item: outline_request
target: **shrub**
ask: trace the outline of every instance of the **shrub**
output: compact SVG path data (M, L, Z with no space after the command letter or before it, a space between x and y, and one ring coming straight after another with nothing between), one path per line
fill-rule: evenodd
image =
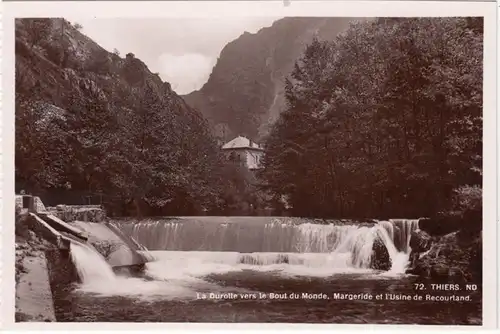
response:
M106 51L101 51L103 52L96 53L94 57L92 58L92 62L89 64L87 68L88 70L98 74L108 74L112 73L113 69L113 64Z
M455 189L455 198L456 208L461 211L476 211L481 210L482 206L482 188L478 185L471 186L467 185Z

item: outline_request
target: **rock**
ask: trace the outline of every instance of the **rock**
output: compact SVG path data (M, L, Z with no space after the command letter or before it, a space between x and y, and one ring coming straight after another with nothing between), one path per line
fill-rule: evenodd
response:
M284 254L279 254L278 257L277 263L283 263L287 264L289 263L289 259L288 255Z
M386 271L390 269L392 265L388 250L380 238L376 237L373 244L372 249L372 255L371 259L370 268L378 270L382 270Z
M410 253L409 258L409 263L408 268L406 271L406 273L413 274L415 274L414 271L417 265L419 259L420 253L416 252L412 250Z
M431 248L432 238L428 233L422 230L417 230L412 232L410 240L410 246L411 250L409 258L409 268L415 268L416 264L419 259L421 253L428 251Z
M463 219L464 221L462 225L462 230L466 233L477 234L481 232L482 230L482 211L480 210L468 210L463 213Z
M432 265L430 269L430 278L434 279L435 280L443 280L447 279L450 275L450 270L449 266L444 263L437 263L433 265Z
M449 271L449 277L450 281L460 283L464 283L469 279L467 273L464 273L462 269L458 267L451 267Z
M16 243L16 249L19 250L25 250L29 248L29 245L25 243Z
M419 229L424 231L433 236L440 236L445 235L452 232L460 230L464 222L462 217L460 215L450 214L440 214L430 218L421 218L418 223Z
M407 273L411 273L412 274L417 275L423 278L427 278L427 279L431 277L431 267L425 262L418 262L416 266L407 270Z
M57 205L56 208L57 211L64 211L66 207L65 205Z
M30 241L38 241L38 238L34 231L30 230L27 231L28 238L26 238Z
M424 252L430 249L431 243L432 238L431 237L428 233L422 230L417 230L411 233L410 243L410 246L413 252L419 253Z
M461 231L447 234L441 237L428 239L429 236L421 233L415 236L420 239L414 241L415 249L421 252L412 250L410 257L410 267L405 273L418 275L424 278L429 278L438 281L468 282L481 280L482 276L482 240L480 235L473 237L466 235ZM423 245L424 241L430 242L430 247Z

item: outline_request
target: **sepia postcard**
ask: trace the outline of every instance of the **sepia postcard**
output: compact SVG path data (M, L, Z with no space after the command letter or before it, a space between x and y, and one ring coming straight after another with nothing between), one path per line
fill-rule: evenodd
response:
M86 330L99 328L162 329L188 323L195 328L255 328L266 325L296 326L307 331L320 324L331 330L352 325L461 327L473 329L497 327L496 154L496 40L495 3L472 2L294 2L129 2L13 2L3 5L3 122L2 324L11 329L76 329Z

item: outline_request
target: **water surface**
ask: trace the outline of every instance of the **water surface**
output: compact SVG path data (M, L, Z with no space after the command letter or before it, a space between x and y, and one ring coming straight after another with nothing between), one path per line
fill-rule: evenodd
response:
M416 291L413 283L420 283L417 278L399 273L378 272L364 268L342 268L328 267L328 254L297 254L305 259L317 257L316 261L288 263L249 264L241 263L241 254L233 252L195 252L158 251L152 252L158 260L148 264L145 278L117 277L110 281L96 280L71 287L59 301L72 301L56 308L58 321L135 322L280 322L288 323L387 324L481 324L481 292L470 293L470 291L448 292ZM272 293L282 295L309 293L328 295L328 300L294 299L211 299L197 299L204 293L209 294L264 294L268 296ZM435 295L470 295L472 300L467 302L438 302L432 301L374 300L377 294L409 295L413 296L418 293L423 296L428 293ZM373 300L342 300L333 298L335 293L358 294L372 294ZM275 258L267 253L253 254L254 258ZM431 282L423 282L428 287Z

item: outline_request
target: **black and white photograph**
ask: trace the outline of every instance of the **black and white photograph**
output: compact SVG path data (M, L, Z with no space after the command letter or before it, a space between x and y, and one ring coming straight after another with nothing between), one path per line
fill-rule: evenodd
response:
M39 322L178 323L250 323L484 326L484 296L493 293L482 286L485 273L483 231L490 222L484 217L484 113L485 17L480 15L444 16L371 16L296 15L160 17L100 17L75 11L65 16L14 18L15 55L12 60L14 76L14 171L15 211L15 323Z

